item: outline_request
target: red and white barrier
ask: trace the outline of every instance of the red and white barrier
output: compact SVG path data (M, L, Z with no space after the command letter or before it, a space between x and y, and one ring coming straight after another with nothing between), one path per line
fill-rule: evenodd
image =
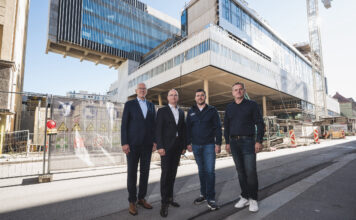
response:
M297 147L296 141L296 137L294 131L295 130L291 130L289 131L290 141L290 147L294 148Z
M320 144L318 143L320 143L319 138L319 136L318 129L314 129L314 143Z

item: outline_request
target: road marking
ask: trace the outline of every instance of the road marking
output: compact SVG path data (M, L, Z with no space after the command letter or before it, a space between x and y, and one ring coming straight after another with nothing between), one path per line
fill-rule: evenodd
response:
M340 158L337 162L314 174L274 194L259 202L259 211L256 213L252 213L247 210L249 209L244 209L240 211L233 215L229 216L226 220L244 219L261 219L266 217L273 212L299 195L304 192L311 187L330 175L350 162L356 159L356 154L350 154Z

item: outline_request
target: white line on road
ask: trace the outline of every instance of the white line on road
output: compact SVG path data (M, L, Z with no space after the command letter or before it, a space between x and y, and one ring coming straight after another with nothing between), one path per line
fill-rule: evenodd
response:
M244 220L251 219L262 219L270 214L302 193L312 186L316 184L333 173L347 164L352 161L356 159L356 154L350 154L341 158L335 163L316 173L276 193L267 198L263 200L259 203L259 211L256 213L252 213L247 210L249 209L244 209L240 211L233 215L229 216L226 220L244 219Z

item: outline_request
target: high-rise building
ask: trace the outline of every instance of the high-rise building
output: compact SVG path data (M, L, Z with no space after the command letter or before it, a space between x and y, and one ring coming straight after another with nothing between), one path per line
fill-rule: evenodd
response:
M247 87L248 96L260 103L264 115L273 115L283 118L290 118L310 120L315 120L315 107L313 80L311 62L293 46L287 42L260 17L254 10L250 9L244 1L236 0L191 0L182 12L181 21L181 33L184 38L157 56L140 64L136 70L121 74L127 74L128 90L124 87L119 94L127 95L129 99L134 97L136 85L141 82L145 82L149 89L148 98L160 104L164 103L166 93L171 87L179 88L181 104L186 105L194 104L194 92L196 88L203 88L207 91L208 102L214 105L223 107L232 100L231 91L232 83L238 81L244 82ZM327 101L329 112L339 113L336 100L327 96ZM114 90L120 82L115 82L112 86ZM122 75L119 81L123 81ZM322 82L321 78L316 82Z
M11 131L19 127L21 110L22 97L15 93L22 92L23 88L26 44L29 6L29 0L1 0L0 3L0 132L7 131Z
M142 56L166 40L173 37L180 32L179 23L137 0L78 0L74 1L62 0L50 0L50 12L47 48L47 52L50 51L63 54L65 56L71 56L107 65L117 68L124 61L128 59L136 61L140 61Z
M247 88L248 96L259 103L265 116L273 115L282 118L291 118L311 121L315 119L315 91L323 86L318 83L315 88L311 62L298 50L286 41L242 0L191 0L182 11L180 25L164 16L153 15L146 5L134 0L82 0L73 5L67 0L51 0L51 6L48 48L53 51L91 60L97 63L105 63L118 68L118 80L112 84L108 93L112 100L122 102L135 97L135 89L138 83L145 82L149 90L147 98L160 105L165 103L166 93L172 88L177 88L180 95L180 104L188 106L194 104L194 91L198 88L204 88L207 93L207 102L223 109L226 104L232 101L231 86L236 81L244 82ZM339 109L337 101L327 96L325 102L330 114L339 114ZM323 82L321 74L316 74L316 82ZM174 26L180 26L180 36L175 35L178 29ZM161 30L154 23L159 21ZM73 13L81 16L73 17Z

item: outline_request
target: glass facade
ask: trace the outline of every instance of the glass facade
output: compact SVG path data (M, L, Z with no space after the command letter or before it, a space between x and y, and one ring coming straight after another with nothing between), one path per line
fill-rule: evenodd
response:
M188 28L187 23L187 11L186 9L182 12L181 19L181 36L183 37L187 36L188 31L187 28Z
M171 59L146 72L140 75L129 81L129 86L127 87L131 88L142 82L143 82L168 70L174 67L179 65L184 62L189 60L210 50L212 45L213 45L212 40L208 39L178 55Z
M271 32L264 27L254 18L232 0L221 0L221 10L219 23L222 27L260 51L270 57L272 62L278 66L284 71L294 76L309 85L313 84L312 70L311 66Z
M256 72L265 76L274 78L276 74L271 70L249 58L240 54L225 46L212 39L208 39L191 48L171 59L152 69L129 81L129 88L136 86L137 84L145 81L159 74L191 59L208 51L212 51L212 52L223 56L227 59L240 64L252 71Z
M131 53L144 54L148 52L167 39L172 37L174 34L178 34L180 29L149 14L144 10L126 3L120 0L83 0L82 15L82 21L81 38L107 46Z

